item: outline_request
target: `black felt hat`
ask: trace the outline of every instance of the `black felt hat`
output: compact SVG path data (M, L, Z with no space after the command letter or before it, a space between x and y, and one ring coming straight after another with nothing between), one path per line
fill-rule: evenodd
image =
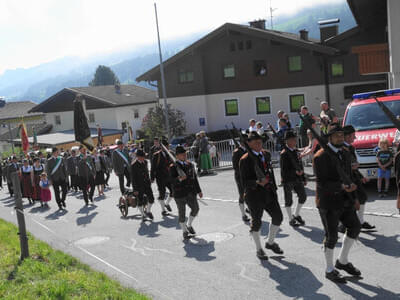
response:
M341 125L337 123L333 123L329 125L329 129L327 134L326 135L326 136L330 136L335 133L340 132L344 132L343 127L339 126Z
M249 133L248 136L247 140L249 141L256 140L262 140L262 137L255 131L253 131Z
M351 134L355 132L355 128L351 125L347 125L343 127L344 134L347 135Z
M146 155L144 151L140 149L139 148L136 152L136 156L139 157L145 157Z
M187 152L183 146L177 146L175 150L175 153L178 154L186 153Z
M289 130L285 132L284 139L286 140L292 138L297 138L297 137L296 133L292 130Z

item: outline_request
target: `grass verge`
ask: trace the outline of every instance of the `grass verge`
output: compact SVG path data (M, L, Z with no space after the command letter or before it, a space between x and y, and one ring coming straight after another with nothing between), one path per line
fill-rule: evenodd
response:
M124 288L116 281L109 278L104 274L93 270L76 259L59 251L53 249L45 243L35 239L29 234L29 242L30 258L20 262L20 258L19 240L16 226L0 219L0 299L119 299L150 299L146 296L138 293L132 289Z

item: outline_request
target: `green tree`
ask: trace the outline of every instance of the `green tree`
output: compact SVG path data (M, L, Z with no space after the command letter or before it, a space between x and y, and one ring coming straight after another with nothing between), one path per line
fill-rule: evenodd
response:
M103 65L99 65L97 68L93 79L89 82L89 86L94 86L111 85L120 84L120 82L118 78L112 70L108 67Z
M147 115L144 117L141 130L143 131L148 138L161 137L159 136L167 135L165 124L165 115L164 110L162 105L158 104L154 107L149 108ZM168 105L170 132L170 136L178 136L183 135L186 129L186 122L184 119L184 112L172 108L171 105Z

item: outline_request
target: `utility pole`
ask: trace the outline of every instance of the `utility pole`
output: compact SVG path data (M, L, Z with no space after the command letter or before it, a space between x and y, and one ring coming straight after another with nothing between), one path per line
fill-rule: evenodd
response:
M11 177L14 194L15 202L15 208L17 217L19 232L18 232L20 240L21 256L21 261L29 257L29 253L28 240L26 231L26 227L23 209L21 189L20 182L17 171L11 173Z
M165 120L168 140L170 140L170 133L169 114L167 100L166 90L165 81L164 68L163 64L161 47L159 31L157 8L156 3L154 3L155 13L156 23L158 42L159 53L160 63L160 69L161 77L162 91L164 102L163 100L164 108Z

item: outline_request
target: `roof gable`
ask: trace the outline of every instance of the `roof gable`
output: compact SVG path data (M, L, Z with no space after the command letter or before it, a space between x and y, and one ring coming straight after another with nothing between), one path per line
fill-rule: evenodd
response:
M156 91L145 88L135 85L121 85L118 91L114 85L108 85L106 86L95 86L83 87L65 88L30 110L32 112L52 112L69 111L73 110L73 102L77 94L82 94L86 102L86 109L95 109L108 108L129 105L135 105L149 103L153 103L157 101L157 95Z
M189 46L164 62L164 67L174 63L186 55L192 52L196 49L202 46L221 34L230 31L235 31L244 34L268 40L276 41L281 43L314 51L330 55L334 55L338 50L332 47L322 45L316 40L311 39L307 40L302 40L298 35L290 33L265 29L260 29L248 26L230 23L226 23ZM159 72L159 64L145 73L136 78L136 82L145 81L153 81L155 77Z

